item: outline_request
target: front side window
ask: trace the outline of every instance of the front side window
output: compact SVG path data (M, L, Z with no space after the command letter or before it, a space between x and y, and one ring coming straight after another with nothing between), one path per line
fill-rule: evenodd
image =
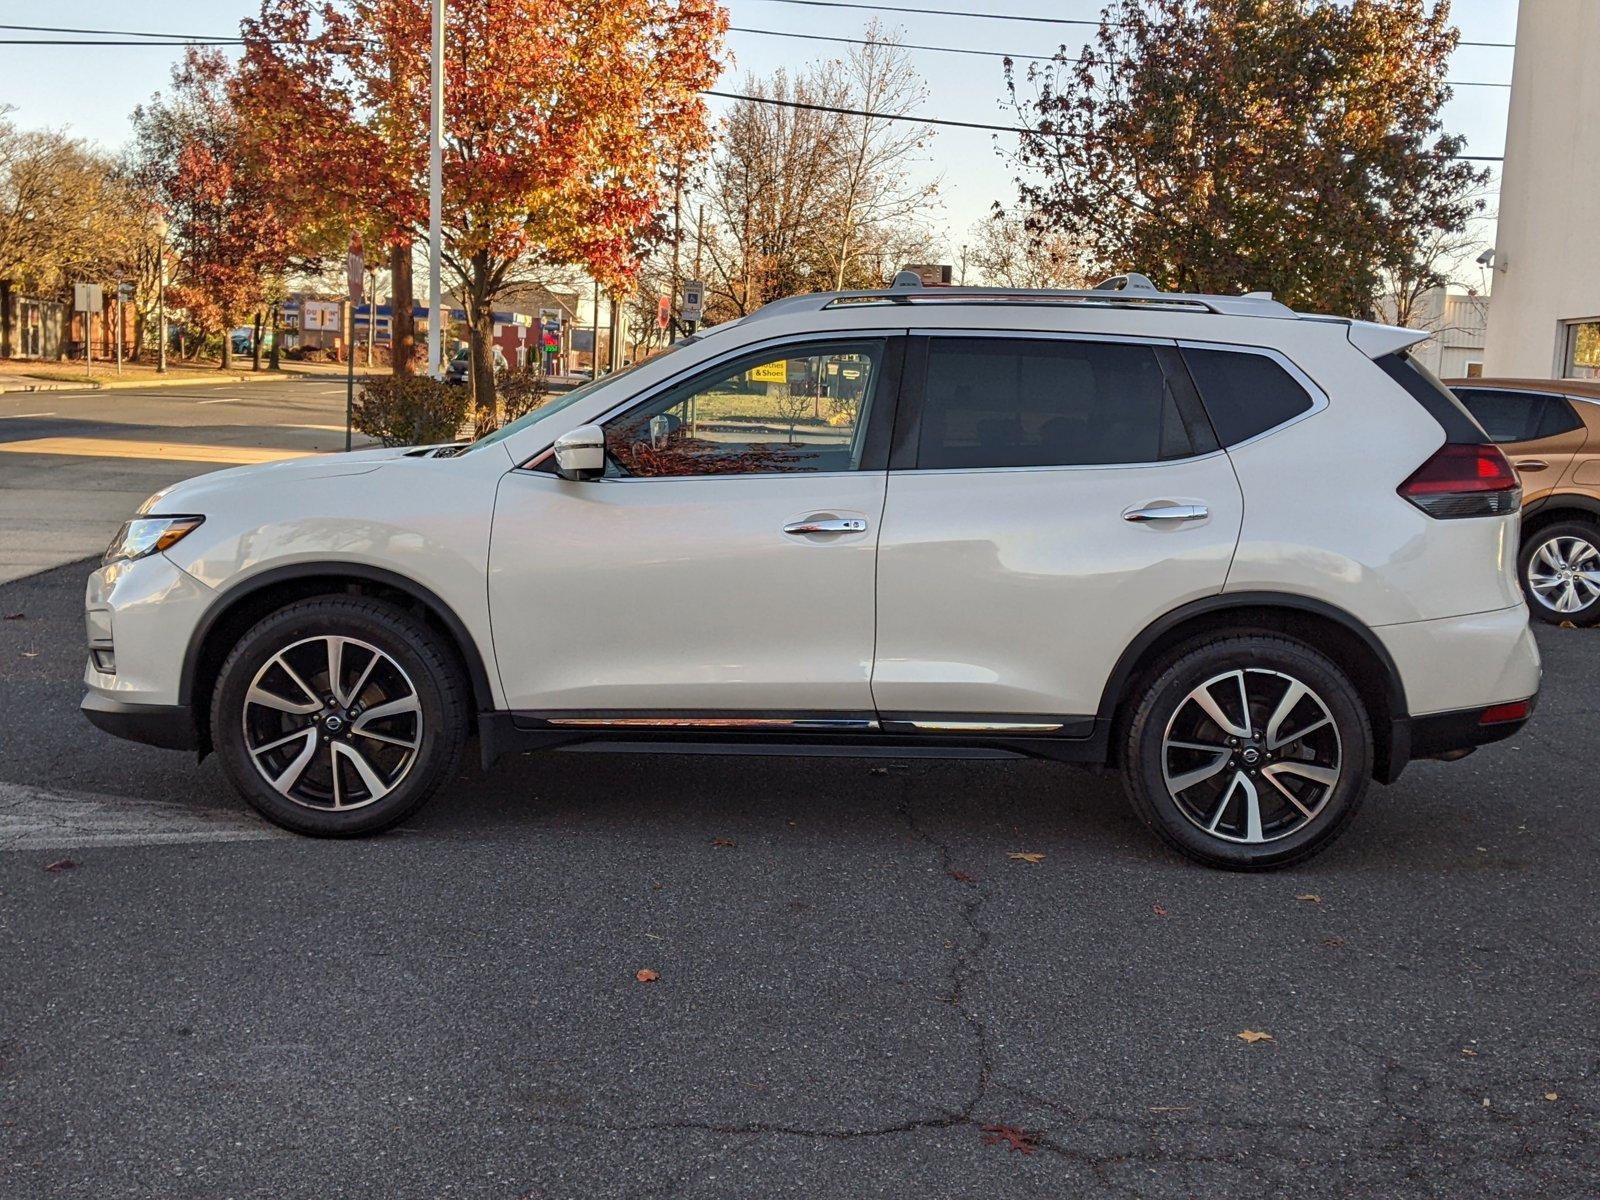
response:
M605 423L608 475L616 477L654 477L849 471L859 466L867 415L883 364L884 343L881 339L799 345L747 356L674 388Z
M937 337L930 340L916 464L919 469L971 469L1152 463L1197 452L1153 347L1139 344L1067 340Z

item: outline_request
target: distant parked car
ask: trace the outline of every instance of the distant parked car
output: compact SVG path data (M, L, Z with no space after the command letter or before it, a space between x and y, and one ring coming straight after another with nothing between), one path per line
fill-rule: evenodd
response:
M447 366L444 378L445 384L466 386L470 377L470 348L463 346L457 350ZM499 346L493 346L492 351L492 361L496 370L507 370L507 361Z
M1523 490L1522 525L1518 572L1532 615L1548 623L1600 624L1600 383L1570 380L1525 380L1476 378L1447 381L1496 444L1501 446L1521 478Z

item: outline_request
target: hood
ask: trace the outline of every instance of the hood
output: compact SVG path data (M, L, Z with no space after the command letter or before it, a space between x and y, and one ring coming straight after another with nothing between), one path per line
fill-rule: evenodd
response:
M379 470L385 463L405 456L411 448L398 447L356 451L348 453L314 454L210 472L174 484L152 495L139 507L140 514L158 510L176 512L194 506L193 502L200 497L244 486L270 486L289 485L295 481L361 475Z

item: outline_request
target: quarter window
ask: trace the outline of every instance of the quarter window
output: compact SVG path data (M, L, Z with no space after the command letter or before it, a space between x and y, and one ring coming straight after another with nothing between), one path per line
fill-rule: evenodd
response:
M921 469L962 469L1150 463L1194 454L1196 449L1153 349L1146 345L1068 340L939 337L930 340L916 464Z
M745 357L665 393L605 424L608 474L625 477L646 477L848 471L859 467L867 413L882 369L884 341L876 340L798 346Z
M1184 348L1183 356L1218 437L1224 446L1236 445L1284 423L1311 409L1314 400L1293 376L1269 356L1253 352Z

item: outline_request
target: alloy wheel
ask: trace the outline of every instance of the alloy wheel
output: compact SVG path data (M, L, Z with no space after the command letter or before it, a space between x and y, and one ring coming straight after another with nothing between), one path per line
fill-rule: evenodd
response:
M1600 599L1600 549L1584 538L1575 536L1555 536L1539 545L1528 561L1527 577L1530 593L1541 604L1554 612L1569 615L1581 612Z
M1178 704L1163 734L1162 775L1170 798L1187 820L1209 835L1232 843L1261 844L1292 836L1312 823L1330 800L1341 778L1342 748L1336 724L1325 701L1303 682L1280 671L1244 668L1216 675L1193 689Z
M251 761L268 785L292 802L311 809L345 811L376 803L400 784L416 762L423 735L423 717L417 689L403 668L390 656L369 643L355 638L330 635L300 640L273 654L254 676L245 696L243 719L245 743Z

